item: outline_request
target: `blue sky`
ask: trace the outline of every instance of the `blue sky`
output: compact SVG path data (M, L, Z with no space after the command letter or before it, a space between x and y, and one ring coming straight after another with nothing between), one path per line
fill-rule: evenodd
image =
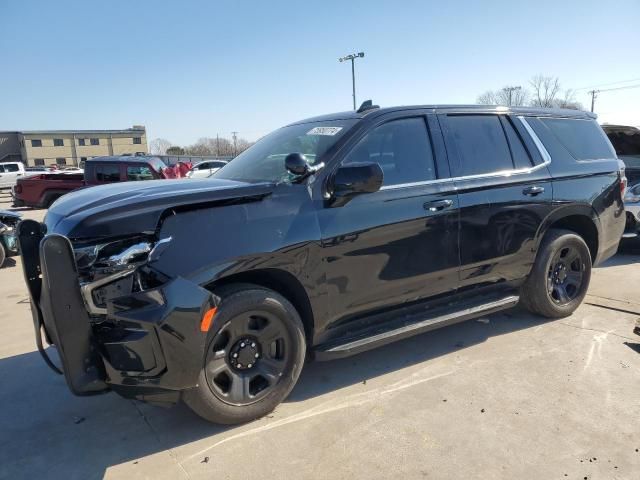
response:
M337 62L338 57L354 51L366 51L366 57L357 63L358 102L370 98L382 106L430 103L473 103L480 92L509 84L525 86L533 75L540 73L559 77L564 87L579 89L577 99L588 106L587 87L635 79L611 87L640 84L640 1L433 1L336 1L306 2L280 1L62 1L0 0L0 130L124 128L139 123L147 126L149 138L164 137L176 144L189 144L204 136L229 136L235 129L242 138L254 139L283 124L305 117L351 108L351 73L348 65ZM640 125L640 88L602 93L595 104L602 121Z

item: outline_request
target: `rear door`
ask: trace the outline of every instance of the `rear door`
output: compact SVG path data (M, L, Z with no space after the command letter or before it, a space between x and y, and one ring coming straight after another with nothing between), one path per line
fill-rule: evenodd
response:
M373 124L349 149L341 164L368 162L378 162L384 173L383 187L377 192L356 196L345 205L325 208L319 212L329 305L334 320L346 317L356 318L368 312L455 291L458 284L458 202L453 183L450 179L442 137L435 115L413 114L407 117L405 111L402 116L383 117Z
M548 159L538 150L521 119L508 115L466 113L462 114L443 114L439 116L443 128L460 205L460 288L484 285L497 285L522 278L528 274L535 258L534 243L539 227L552 208L552 185L547 167Z

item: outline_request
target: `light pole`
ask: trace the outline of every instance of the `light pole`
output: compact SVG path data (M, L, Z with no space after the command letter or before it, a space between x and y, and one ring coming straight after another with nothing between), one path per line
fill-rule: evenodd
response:
M348 60L351 60L352 72L353 105L353 109L356 110L356 98L355 75L355 69L354 62L356 58L364 58L364 52L359 52L342 57L338 59L341 63Z

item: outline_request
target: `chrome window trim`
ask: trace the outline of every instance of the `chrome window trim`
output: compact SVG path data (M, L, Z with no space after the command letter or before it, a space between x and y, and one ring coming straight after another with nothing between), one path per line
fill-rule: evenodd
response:
M470 175L430 180L393 185L382 186L379 191L391 190L449 182L487 178L504 177L509 177L515 175L529 174L546 167L551 163L551 157L539 138L528 123L524 116L516 116L522 124L532 139L544 162L529 168L506 170L484 174Z

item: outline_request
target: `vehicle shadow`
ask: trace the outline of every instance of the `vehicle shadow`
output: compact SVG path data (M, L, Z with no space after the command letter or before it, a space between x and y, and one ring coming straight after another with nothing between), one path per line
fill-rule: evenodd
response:
M0 268L11 268L16 266L17 264L16 260L14 258L10 257L5 259L3 265L0 266Z
M145 457L170 450L172 457L179 459L184 446L205 439L207 446L246 426L216 426L203 421L183 405L166 409L124 399L114 394L75 398L67 389L63 377L56 375L47 368L37 351L0 359L0 401L3 407L0 411L0 478L101 478L108 468L124 464L135 464ZM409 366L426 362L481 343L492 337L511 333L544 324L547 320L516 309L489 316L481 321L473 320L427 333L352 357L328 362L315 362L306 364L298 384L286 402L299 403ZM259 426L271 420L267 418L255 421L251 425Z
M638 246L621 248L616 254L601 264L594 268L598 269L603 269L636 263L640 263L640 244L636 245Z

